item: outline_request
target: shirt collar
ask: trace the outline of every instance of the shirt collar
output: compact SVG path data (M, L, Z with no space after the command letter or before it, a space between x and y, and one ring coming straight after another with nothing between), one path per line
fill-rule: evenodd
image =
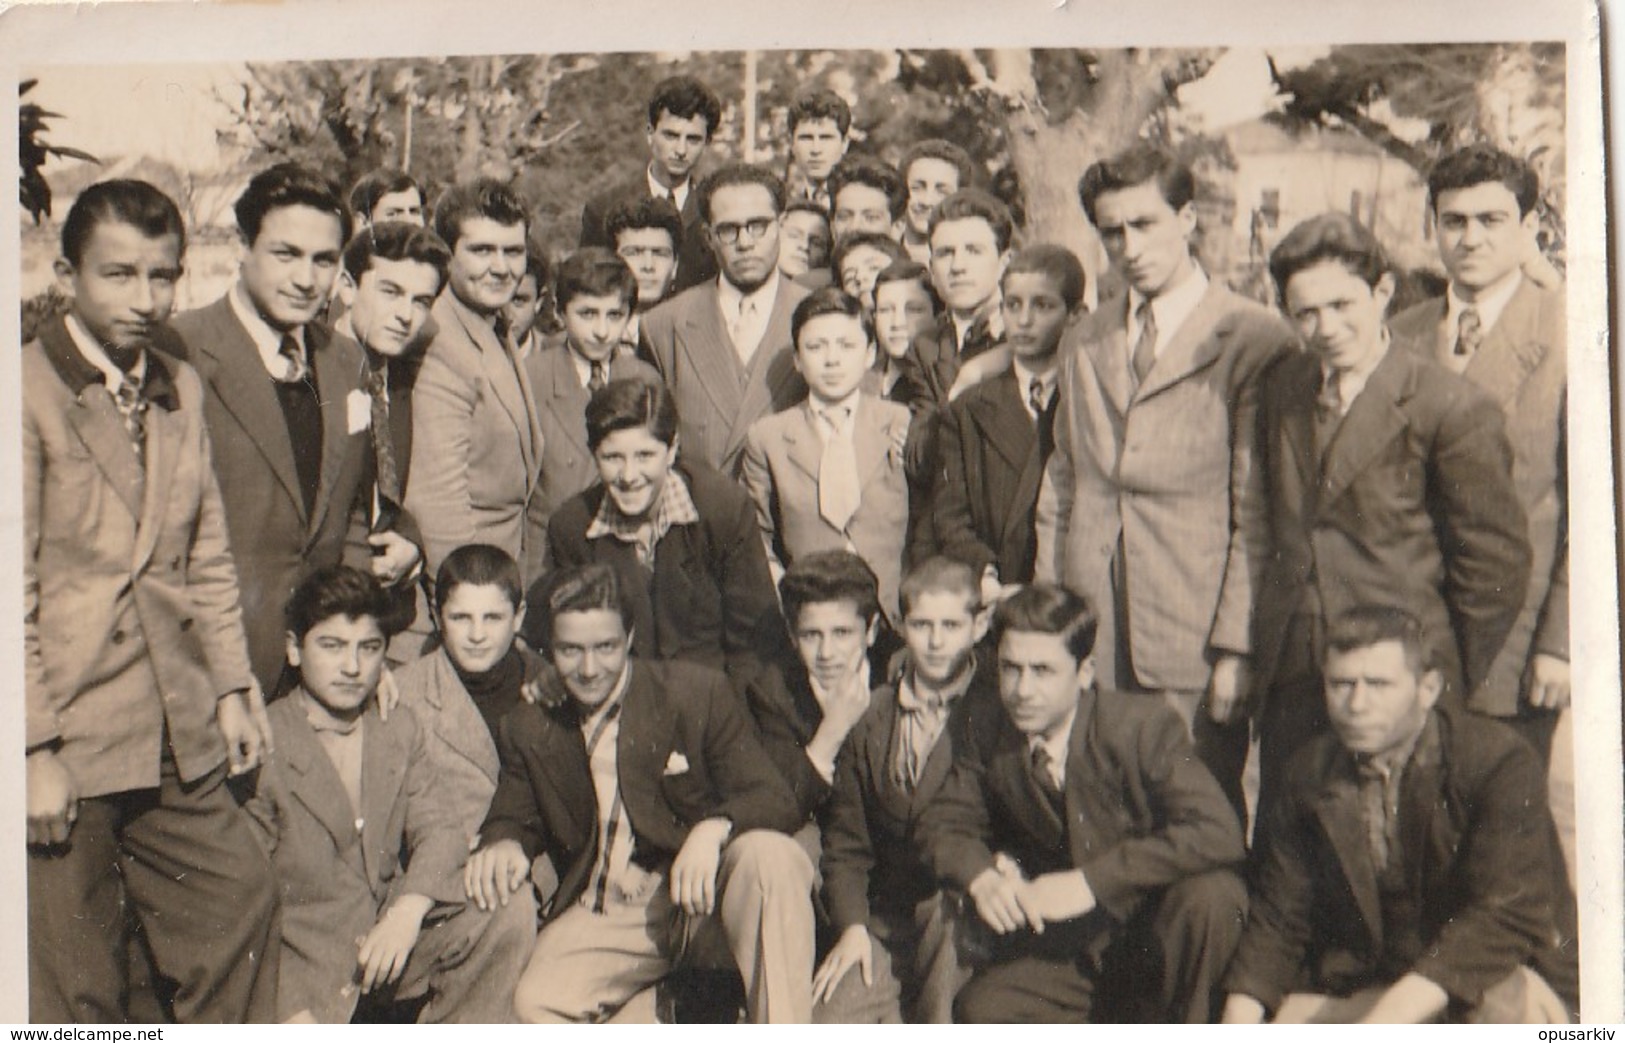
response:
M623 667L620 675L610 693L602 703L581 718L581 729L590 734L609 713L622 702L629 683L633 662L629 656Z
M1451 329L1456 328L1461 312L1470 306L1478 312L1481 330L1486 334L1493 328L1513 296L1521 285L1523 276L1520 270L1515 269L1499 281L1481 292L1475 302L1469 303L1459 296L1456 284L1452 282L1447 292L1448 308L1446 322Z
M1064 727L1060 728L1053 737L1047 739L1041 735L1029 735L1026 740L1029 753L1041 747L1045 748L1054 764L1062 766L1063 773L1067 757L1071 734L1076 722L1077 706L1075 702L1065 722Z
M915 682L915 670L910 666L904 670L898 684L897 695L899 706L905 712L949 707L966 693L975 675L977 665L974 651L957 675L929 699L922 695Z
M563 347L571 363L580 384L583 388L588 387L592 373L593 364L579 353L571 346L566 337ZM605 368L607 378L608 370L613 361L614 356L612 352L610 357L605 359L602 364Z
M71 312L64 317L64 324L74 349L78 352L77 368L82 379L76 392L100 378L111 393L115 393L124 378L124 373L114 364L101 347ZM156 353L142 348L129 376L136 383L145 399L173 412L181 406L170 370Z
M858 406L862 391L861 387L855 389L840 401L826 403L818 400L810 394L806 400L810 411L816 416L822 415L827 416L847 430L854 424Z
M963 351L965 340L971 328L985 320L989 336L996 341L1004 336L1004 324L1002 316L1002 295L996 291L991 298L980 307L968 323L962 323L959 317L950 312L947 313L955 338L956 352Z
M271 326L247 298L247 292L240 279L227 294L231 308L258 351L268 373L279 377L286 371L286 365L281 358L281 345L284 334ZM300 325L286 334L293 337L308 360L304 327Z
M1019 389L1024 401L1028 401L1032 381L1036 378L1042 382L1046 400L1054 391L1058 383L1058 368L1052 365L1047 372L1039 373L1029 368L1018 359L1012 359L1012 365L1018 384Z
M1431 760L1436 750L1438 741L1436 714L1430 710L1420 729L1404 743L1383 753L1372 755L1352 754L1352 761L1357 775L1371 775L1391 781L1400 774L1414 761Z
M738 314L743 300L747 298L756 302L759 316L766 316L770 311L776 296L781 276L776 267L761 286L747 294L730 282L724 273L718 276L718 286L719 302L723 310L724 315L730 319Z
M670 196L675 206L680 212L685 206L692 180L689 178L674 186L669 190ZM653 163L646 170L646 180L651 197L663 199L668 198L668 189L656 179L653 173Z
M655 543L674 525L700 523L699 515L686 482L681 474L674 469L667 474L658 499L647 516L634 518L624 515L616 505L614 498L606 488L597 512L585 533L588 540L610 536L629 542L636 542L644 527L653 523Z
M366 715L365 711L356 715L354 719L347 722L337 719L316 701L315 697L301 687L298 691L306 721L314 731L346 735L356 734Z
M115 364L75 315L69 313L64 319L69 334L83 359L98 371L110 391L116 391L127 376L140 387L147 368L147 352L143 350L137 353L135 364L127 374Z
M1364 365L1344 371L1339 375L1338 390L1341 412L1346 414L1353 402L1363 390L1372 374L1386 356L1391 346L1390 334L1385 326L1380 330L1383 349ZM1321 364L1323 388L1330 378L1332 367L1323 360Z
M1158 334L1156 347L1160 349L1197 306L1208 289L1209 279L1199 264L1193 263L1190 271L1182 281L1151 298L1150 303ZM1137 330L1139 305L1148 298L1131 288L1128 297L1128 322L1131 329Z

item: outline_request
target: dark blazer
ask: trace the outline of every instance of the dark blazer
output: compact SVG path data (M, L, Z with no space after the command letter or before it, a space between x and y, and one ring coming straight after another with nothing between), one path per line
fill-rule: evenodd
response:
M757 740L735 692L721 673L695 664L634 659L621 713L616 752L621 795L635 838L632 860L647 869L664 865L678 853L694 824L712 817L728 817L736 835L758 828L792 832L798 825L792 799ZM551 911L567 909L580 897L597 854L597 804L576 704L567 697L546 704L521 704L503 720L497 741L502 773L481 835L486 846L508 838L517 841L530 859L545 852L560 869L560 884ZM679 770L673 762L679 753L687 764Z
M1507 435L1513 450L1513 481L1528 521L1532 560L1529 585L1523 606L1485 680L1472 695L1471 708L1499 716L1516 714L1525 693L1525 672L1534 654L1546 654L1565 659L1569 657L1569 602L1566 413L1566 329L1564 288L1543 289L1524 279L1462 374L1489 395L1505 412ZM1391 322L1395 339L1424 357L1444 359L1454 346L1441 343L1446 304L1442 298L1411 308Z
M999 343L985 328L968 332L963 351L957 345L956 332L951 315L944 311L933 327L915 337L906 353L898 362L900 374L898 384L902 390L894 389L894 400L901 401L915 411L927 406L943 406L963 364Z
M1369 852L1353 760L1334 735L1320 735L1292 758L1274 815L1262 825L1269 838L1252 895L1251 918L1226 978L1225 991L1251 995L1273 1011L1294 988L1342 994L1391 981L1412 970L1441 986L1455 1002L1473 1006L1484 990L1527 962L1555 985L1566 977L1552 965L1569 959L1553 947L1553 926L1563 870L1553 851L1544 772L1533 751L1512 731L1470 713L1436 712L1436 756L1414 759L1401 778L1399 833L1410 903L1421 922L1403 938L1386 937L1377 880Z
M1039 444L1037 425L1026 409L1025 396L1012 369L971 388L941 412L936 434L937 465L932 502L929 553L945 554L971 564L979 572L989 564L996 565L1002 583L1026 583L1033 579L1035 544L1035 509L1048 450Z
M674 526L657 545L652 574L638 562L635 547L613 536L590 540L585 535L608 493L598 484L567 501L554 515L549 526L549 556L556 568L599 562L611 564L635 598L634 653L647 660L687 660L725 671L737 687L747 684L788 643L752 501L736 484L702 465L680 460L675 471L684 478L701 520L699 524ZM527 628L527 638L534 647L545 647L544 635Z
M1098 928L1127 921L1144 901L1175 882L1215 869L1239 866L1246 854L1237 817L1212 776L1194 756L1183 721L1158 700L1091 688L1080 693L1065 772L1065 822L1058 819L1031 779L1027 737L1005 719L985 756L973 747L960 752L946 784L927 809L922 823L930 864L945 882L961 891L994 863L994 851L1009 853L1030 877L1064 869L1081 869L1099 904L1080 925L1099 940Z
M304 329L320 396L323 433L319 484L313 510L306 514L287 424L260 354L225 296L210 305L177 317L173 326L184 342L184 355L204 381L205 413L239 584L241 606L253 671L268 694L273 693L284 666L284 607L300 580L315 570L344 560L366 569L371 554L366 542L372 486L372 446L367 428L352 430L348 414L352 394L360 393L364 362L360 348L348 338L334 337L314 322Z
M1512 457L1499 407L1472 383L1402 349L1389 349L1344 417L1321 461L1317 463L1315 409L1322 377L1319 358L1306 354L1285 356L1265 375L1260 390L1258 452L1266 486L1264 510L1245 516L1269 550L1254 612L1254 679L1262 694L1274 678L1293 613L1304 608L1306 597L1316 598L1326 621L1360 604L1394 605L1405 608L1421 620L1432 657L1457 693L1471 693L1483 682L1523 604L1531 565L1526 523L1512 479Z
M822 835L823 897L836 932L853 925L868 925L872 909L890 912L909 910L937 889L936 879L926 861L924 842L919 826L924 812L947 779L957 751L986 746L997 733L1003 712L999 702L996 668L990 656L982 655L970 686L951 708L944 730L929 755L912 792L903 791L892 782L891 771L899 714L895 682L874 689L869 710L850 734L837 765L834 790Z
M717 274L716 258L705 235L705 227L698 208L698 177L690 179L690 187L680 214L683 227L683 241L678 245L678 265L673 293L677 293L715 278ZM609 214L617 205L629 201L635 203L649 196L647 167L643 167L636 175L593 197L585 204L582 215L579 247L598 246L615 249L608 236L606 226Z

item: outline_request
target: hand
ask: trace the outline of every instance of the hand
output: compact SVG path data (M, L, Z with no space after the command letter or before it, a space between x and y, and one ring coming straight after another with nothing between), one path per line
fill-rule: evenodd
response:
M27 842L32 845L50 845L66 843L77 817L77 789L69 771L52 750L42 749L29 754L26 759L27 820Z
M1560 710L1568 706L1571 700L1570 677L1570 664L1564 659L1548 654L1536 653L1531 660L1527 687L1529 704L1533 707Z
M426 896L407 894L397 898L359 945L358 964L361 970L361 988L364 993L395 983L403 972L419 937L423 917L433 904Z
M1210 718L1217 724L1230 724L1243 714L1252 683L1249 657L1232 653L1223 653L1218 658L1211 673L1206 694L1207 711Z
M1004 587L1000 580L996 566L990 564L985 567L980 580L981 602L984 609L996 606L1004 596Z
M507 904L509 896L520 888L528 878L530 864L517 840L505 839L484 847L470 855L465 864L464 875L465 893L482 912Z
M814 1002L831 1000L840 981L853 966L858 967L865 986L873 985L873 946L869 933L864 925L856 924L845 929L816 972L812 984L812 993Z
M979 875L968 888L968 894L974 900L978 914L987 925L1000 934L1008 933L1028 924L1026 915L1017 897L1017 892L1025 883L1019 878L990 867Z
M244 700L250 719L259 732L263 758L269 758L274 752L274 739L273 732L268 716L264 693L257 679L250 678L250 688L245 693Z
M1017 886L1014 895L1034 933L1042 933L1046 923L1070 920L1086 914L1096 906L1096 899L1082 872L1077 870L1069 870L1042 875Z
M390 714L400 703L400 694L391 670L386 666L381 671L375 696L378 704L380 719L387 722Z
M947 394L948 401L952 402L968 389L983 381L1004 371L1010 366L1012 356L1011 350L1005 346L991 348L962 365L954 381Z
M691 829L670 869L671 900L689 915L708 915L714 911L716 896L716 880L720 864L721 850L731 832L732 824L728 819L715 818L702 821Z
M1238 993L1232 993L1227 997L1221 1017L1221 1024L1262 1024L1265 1019L1265 1010L1261 1002L1249 995Z
M263 738L259 726L251 716L244 702L245 691L228 693L216 702L217 724L226 743L230 766L229 773L233 776L241 775L259 766L263 752Z
M411 571L417 563L421 555L420 549L408 539L396 532L386 531L368 535L367 542L376 550L371 559L371 568L374 576L385 586L393 586Z

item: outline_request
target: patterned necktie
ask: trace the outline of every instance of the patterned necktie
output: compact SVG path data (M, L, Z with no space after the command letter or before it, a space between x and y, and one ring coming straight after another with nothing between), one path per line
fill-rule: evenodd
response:
M1483 340L1483 330L1481 317L1475 307L1467 307L1461 313L1458 320L1458 332L1453 354L1459 357L1469 358L1476 354Z
M387 395L387 363L381 362L370 368L367 377L367 389L371 402L371 435L374 449L379 494L396 505L401 502L402 493L390 424L390 407Z
M308 377L308 368L300 342L290 333L283 335L279 347L279 355L285 362L285 373L281 379L282 383L300 383Z
M604 361L590 363L590 372L587 387L590 393L595 394L606 386L608 382L608 373L609 363Z
M838 531L843 533L859 506L861 499L854 442L843 421L850 415L850 407L843 407L839 418L824 410L814 412L823 427L824 444L819 467L819 509L821 517Z
M1048 396L1043 378L1036 376L1031 379L1029 387L1029 403L1035 418L1039 418L1046 410Z
M138 462L144 467L145 429L144 416L148 404L139 386L129 375L125 374L118 388L112 395L135 453Z
M1158 334L1151 300L1147 299L1141 302L1135 312L1140 326L1139 333L1131 358L1136 385L1143 384L1155 361L1155 350Z

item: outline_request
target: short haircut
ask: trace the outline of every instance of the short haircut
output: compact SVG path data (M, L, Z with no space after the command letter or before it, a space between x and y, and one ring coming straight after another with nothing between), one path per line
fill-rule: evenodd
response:
M831 256L830 266L838 278L843 261L856 249L867 248L886 254L891 260L891 264L908 258L908 254L900 243L885 233L870 232L852 234L845 237L836 245Z
M1009 207L1002 201L983 189L962 189L943 200L934 211L929 224L928 242L942 223L959 220L978 219L985 221L993 231L998 252L1003 253L1009 249L1014 233L1014 223Z
M862 327L867 338L873 341L873 332L869 321L864 314L860 300L837 285L831 285L814 290L798 303L792 313L791 326L793 350L800 352L800 333L808 323L817 317L834 314L847 316L857 320Z
M1487 144L1475 144L1452 153L1439 160L1428 175L1428 195L1430 208L1437 212L1439 198L1443 193L1487 183L1499 183L1515 196L1521 216L1527 215L1539 200L1539 178L1531 166L1524 160Z
M852 604L866 623L872 623L880 614L879 585L875 573L865 561L854 553L844 550L826 550L798 557L786 572L779 584L781 603L786 620L792 629L797 625L800 613L810 604L843 602Z
M1001 603L995 612L993 624L998 643L1009 631L1061 635L1071 657L1080 663L1092 653L1096 639L1097 617L1085 599L1067 588L1050 583L1034 583L1022 589Z
M1108 192L1131 188L1148 183L1155 183L1164 201L1177 212L1195 199L1195 180L1191 169L1170 153L1150 145L1140 144L1091 165L1080 178L1077 188L1081 204L1092 225L1096 223L1096 206L1100 196Z
M897 169L871 156L861 155L849 155L841 160L829 174L828 189L832 213L839 195L848 186L854 184L864 185L885 194L890 216L893 221L901 220L906 210L908 195L905 182Z
M925 593L960 593L966 595L968 611L973 615L980 611L982 604L979 573L966 562L939 555L930 558L913 568L903 579L900 586L900 602L902 615L906 618L916 600Z
M178 207L166 194L148 182L130 179L119 179L99 182L88 187L75 199L61 228L61 255L76 268L80 265L85 250L97 226L106 223L123 223L134 227L146 237L155 239L167 235L176 235L179 246L178 254L185 254L186 230Z
M833 120L840 135L847 135L852 122L852 113L849 105L841 96L826 88L820 88L805 93L796 98L788 110L787 129L792 136L800 123L808 121Z
M784 208L783 213L787 215L792 213L803 212L817 215L822 219L827 230L830 220L830 214L828 208L816 201L804 198L796 198L788 201Z
M959 145L944 139L927 139L914 143L903 155L897 167L906 184L911 166L919 159L936 159L954 166L958 173L958 189L973 187L975 179L975 165L969 153Z
M349 206L354 216L370 220L371 213L384 196L410 190L417 192L421 204L427 202L425 193L421 185L405 171L389 168L380 168L363 175L352 188L349 195Z
M554 624L558 617L568 613L604 610L616 613L620 618L627 634L631 634L634 624L634 605L632 593L622 584L614 567L606 563L594 562L555 570L543 582L537 603L530 605L528 611L540 614L539 624L533 631L547 646L546 650L551 651Z
M554 306L562 313L574 297L619 295L629 310L636 309L638 297L636 277L625 261L612 251L603 247L584 247L569 256L560 266L554 282Z
M1048 243L1041 243L1025 247L1014 253L1001 278L1001 287L1014 274L1037 274L1049 277L1057 287L1068 310L1075 311L1082 303L1085 281L1085 274L1081 263L1073 252L1061 246Z
M1403 609L1378 605L1361 605L1347 610L1329 623L1325 638L1327 659L1332 654L1342 654L1391 641L1397 642L1402 646L1407 666L1418 676L1433 666L1427 659L1427 649L1423 627L1419 619Z
M357 285L375 260L415 262L432 266L438 275L438 288L444 288L451 256L449 248L433 230L402 221L387 221L370 225L359 230L344 248L342 262L345 271Z
M335 183L318 172L289 161L275 165L253 176L233 207L238 229L251 247L257 239L265 217L272 211L286 207L303 206L330 214L340 222L340 243L349 242L353 228L350 212L341 200L340 190Z
M1373 234L1358 221L1346 214L1329 212L1301 222L1282 238L1270 255L1269 268L1280 298L1284 305L1288 282L1297 273L1322 262L1335 261L1372 287L1391 268L1382 247Z
M545 250L536 240L527 237L525 270L522 277L529 276L535 280L539 300L544 298L551 287L553 279L552 269Z
M915 282L926 291L933 314L938 315L943 311L943 305L933 283L929 270L925 265L911 259L896 261L884 269L877 275L875 283L875 293L883 285L896 282Z
M655 438L669 446L674 444L678 432L679 418L674 398L665 385L642 378L623 378L613 380L593 394L584 411L589 449L594 453L609 436L617 431L644 428Z
M459 586L495 586L500 588L516 610L524 600L519 566L505 550L489 544L476 543L459 546L444 559L436 575L435 588L436 607L441 611Z
M706 127L706 136L708 141L720 123L722 107L717 95L701 81L691 76L675 76L659 82L648 105L648 125L652 128L658 125L660 115L664 112L680 119L703 117Z
M786 194L783 181L769 169L760 165L735 163L718 168L699 184L697 204L702 220L709 225L712 220L711 200L719 190L730 187L752 185L759 185L768 191L772 199L774 214L779 216L784 210Z
M389 610L388 596L375 577L368 572L347 565L330 565L317 570L298 585L285 608L286 627L300 643L312 629L329 619L339 616L354 620L370 617L377 621L382 630Z
M515 190L492 178L479 178L467 183L450 187L441 194L434 207L434 228L450 249L455 251L465 221L476 218L487 218L502 226L524 225L528 231L530 224L528 204Z
M619 236L627 230L659 229L668 233L675 259L683 239L683 227L681 215L670 200L645 196L639 199L623 201L612 209L606 218L605 229L607 240L615 249L619 249Z

